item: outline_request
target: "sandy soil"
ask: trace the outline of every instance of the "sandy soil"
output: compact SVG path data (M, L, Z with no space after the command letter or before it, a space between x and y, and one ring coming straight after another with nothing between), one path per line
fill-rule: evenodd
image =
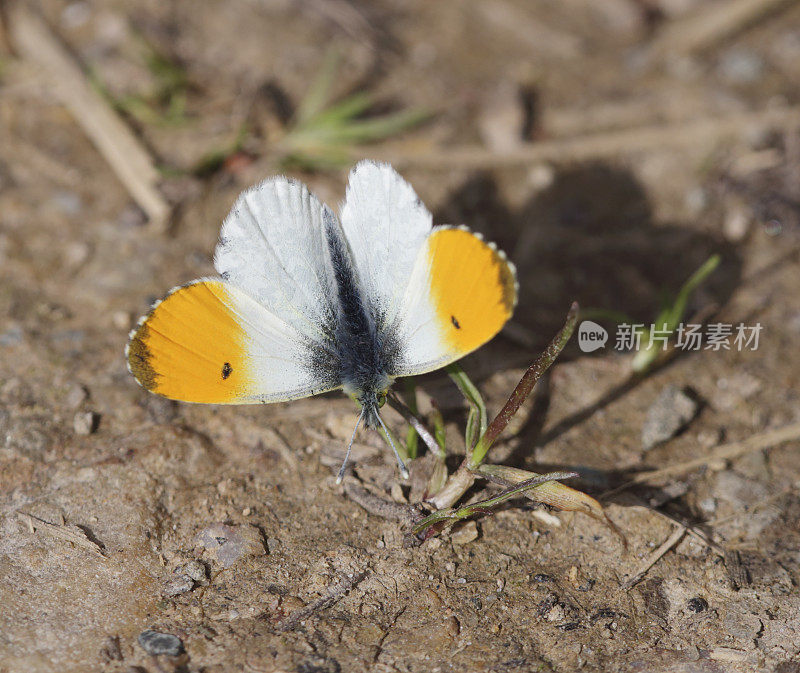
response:
M162 191L178 206L168 232L155 232L54 92L46 72L10 51L8 29L0 59L0 672L261 671L687 671L800 671L800 459L796 440L603 498L608 514L629 539L627 551L607 527L585 516L545 510L522 500L413 548L403 547L404 526L366 513L335 485L333 474L355 416L352 403L341 395L267 407L219 408L172 403L149 395L128 375L123 354L128 331L152 300L177 284L212 272L211 255L222 218L240 189L278 170L268 139L277 122L276 99L297 105L332 44L343 54L336 95L368 88L391 108L424 106L436 113L428 123L372 154L414 151L444 155L460 145L511 153L524 140L543 142L670 123L678 136L696 120L793 104L800 96L800 9L791 5L691 51L683 45L689 30L674 30L706 8L736 4L732 0L577 3L470 0L462 3L251 0L205 3L43 1L41 11L72 52L117 98L153 89L142 45L149 44L185 69L187 119L172 125L125 118L166 171ZM513 329L464 362L495 411L560 324L571 300L652 321L664 293L671 294L713 252L723 256L720 268L692 299L689 314L724 323L763 324L758 351L710 350L682 354L645 377L631 378L631 356L606 349L586 356L572 343L490 459L528 469L573 468L582 476L573 484L599 498L643 468L663 467L709 454L718 446L800 421L800 262L800 137L795 130L748 122L722 136L707 132L692 140L564 154L523 164L430 168L410 160L402 170L440 222L463 222L499 243L518 265L522 294ZM641 433L649 410L669 384L688 391L699 403L697 416L677 436L645 453ZM355 474L384 493L403 498L391 455L376 436L360 434ZM465 406L443 373L424 379L423 392L441 403L456 464ZM243 151L210 176L187 174L208 153L230 145L243 123L248 131ZM343 197L345 169L296 174L332 205ZM678 525L692 526L630 589L625 583ZM176 636L184 653L149 655L141 643L147 629ZM402 419L390 411L386 419L402 433Z

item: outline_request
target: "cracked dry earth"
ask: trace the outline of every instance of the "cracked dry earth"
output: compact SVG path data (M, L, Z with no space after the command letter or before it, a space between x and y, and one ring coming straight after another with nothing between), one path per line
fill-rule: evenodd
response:
M238 191L269 172L264 163L190 184L172 231L165 235L147 228L116 179L30 64L8 58L0 96L0 142L0 670L4 673L74 672L381 671L662 671L696 673L800 670L800 463L797 440L604 499L608 514L627 536L628 549L601 523L580 515L544 511L522 501L412 548L403 547L403 527L368 514L343 495L333 476L355 416L351 401L336 395L266 407L221 408L170 403L139 390L126 370L122 349L134 320L170 286L213 272L210 258L220 222ZM641 468L671 465L711 451L714 446L798 421L800 384L797 225L777 231L758 226L732 244L723 231L725 198L708 174L709 148L698 149L559 168L543 192L523 170L491 173L403 171L440 222L466 222L507 248L520 269L521 301L516 322L535 338L530 348L505 335L464 362L495 412L561 320L569 303L619 308L645 320L657 309L660 290L678 286L712 251L723 251L723 266L696 298L694 310L713 305L721 322L763 324L760 350L687 353L643 379L630 380L630 357L604 351L587 357L571 347L524 409L490 459L532 469L569 468L582 474L574 484L599 497ZM98 3L82 28L63 20L65 3L44 2L45 10L79 55L122 83L129 74L107 44L108 30L130 20L153 39L164 40L166 23L177 27L177 47L219 115L226 119L236 84L278 78L294 97L318 68L319 44L332 39L344 47L351 68L360 73L373 53L321 19L241 3L176 4L169 12L157 3ZM378 3L398 15L393 49L414 54L411 66L391 51L384 66L382 89L409 102L434 104L443 88L464 102L466 112L435 121L431 132L450 137L474 122L474 100L520 52L519 42L499 40L479 62L451 28L438 30L440 9L418 1L412 11ZM585 83L586 58L537 57L563 74L541 81L546 101L600 101L613 83L633 89L638 83L615 79L618 53L577 19L570 28L594 45L598 77ZM640 438L649 408L667 386L690 388L701 407L684 432L645 453ZM362 432L355 449L357 476L397 500L410 495L377 437ZM421 386L444 409L452 452L457 454L465 407L443 375L433 374ZM150 129L148 139L173 164L196 151L200 131ZM624 583L675 529L665 514L693 526L714 541L713 549L688 532L630 589ZM342 198L344 174L302 176L328 203ZM419 79L420 45L435 45L437 64ZM712 200L701 218L685 195L700 189ZM797 159L782 153L777 171L797 171ZM412 492L428 465L422 459L412 466ZM696 93L717 85L705 80L680 86ZM798 22L766 26L778 37ZM388 411L386 420L401 432L401 419ZM213 54L205 50L214 25Z

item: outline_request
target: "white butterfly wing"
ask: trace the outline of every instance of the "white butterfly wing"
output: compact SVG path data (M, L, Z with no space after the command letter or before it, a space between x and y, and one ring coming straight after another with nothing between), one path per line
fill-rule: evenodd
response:
M349 244L361 289L375 314L378 329L395 350L390 376L410 376L438 369L476 349L497 334L513 312L517 292L514 268L497 248L463 227L432 227L432 217L409 184L389 165L364 160L351 171L342 214L342 226Z
M342 226L352 254L353 263L367 304L373 308L379 329L387 329L397 318L418 254L432 228L432 216L419 199L413 189L390 165L363 160L353 168L349 176L345 202L341 214Z
M244 192L239 196L223 224L214 259L215 267L222 277L241 288L268 310L303 335L321 343L329 343L333 336L325 329L335 322L336 284L329 253L324 221L338 223L330 209L319 201L302 183L283 177L267 180Z

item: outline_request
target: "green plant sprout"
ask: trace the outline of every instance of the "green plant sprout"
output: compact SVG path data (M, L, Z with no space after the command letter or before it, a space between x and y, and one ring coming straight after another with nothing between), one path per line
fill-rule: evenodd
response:
M435 406L431 415L434 427L432 433L409 406L392 393L388 399L389 404L401 414L414 432L435 456L434 467L426 488L425 503L434 510L414 524L410 534L418 539L425 539L457 521L488 513L509 499L522 495L535 501L566 510L583 512L607 524L622 537L620 532L605 514L600 504L588 495L562 484L561 480L576 476L573 472L557 472L540 474L521 469L485 463L491 448L532 391L539 379L554 362L572 335L578 320L578 306L576 302L570 309L565 324L545 350L528 369L497 416L489 423L485 404L477 388L458 365L448 366L448 373L463 395L469 406L465 432L466 455L455 473L447 474L444 427L441 414ZM460 506L458 502L479 478L502 486L505 490L490 498ZM416 396L407 387L404 397L415 401Z
M142 36L138 35L138 41L145 65L152 78L152 84L149 91L121 96L114 96L106 86L96 71L90 71L89 76L91 83L99 93L105 97L116 110L125 114L142 124L156 126L183 126L190 120L186 112L186 103L190 84L188 76L184 68L159 50Z
M705 261L684 283L671 301L666 302L651 324L661 337L670 338L684 318L688 302L692 294L713 272L719 265L721 259L719 254L714 254ZM661 341L651 343L651 330L644 326L634 326L640 343L645 345L635 354L631 367L636 374L645 374L660 357L664 350ZM625 314L605 309L588 309L581 312L581 319L605 318L619 324L627 324L634 325L635 321Z
M404 110L379 116L367 117L362 116L377 102L373 95L365 92L358 92L336 102L330 102L331 90L339 64L339 53L330 49L319 73L311 85L284 133L273 148L281 157L281 164L311 170L340 167L351 161L354 147L368 143L384 140L418 124L431 115L425 110L418 108Z

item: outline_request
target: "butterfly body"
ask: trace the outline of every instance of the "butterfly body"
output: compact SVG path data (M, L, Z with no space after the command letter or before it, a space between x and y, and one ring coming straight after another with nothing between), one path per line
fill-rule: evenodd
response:
M191 402L235 404L286 401L340 388L361 406L361 418L369 428L383 426L379 412L393 379L435 370L471 352L495 335L511 315L516 302L517 287L513 267L495 247L463 227L432 226L432 218L409 185L388 165L362 161L352 171L340 219L297 181L281 177L270 179L243 193L224 222L214 260L220 278L203 278L175 289L153 307L132 332L126 353L130 370L142 386L165 397Z
M364 422L367 427L378 428L377 411L382 405L392 380L388 373L392 368L395 351L391 338L378 328L379 318L374 307L367 304L351 259L351 254L343 239L336 235L336 222L325 216L326 236L336 283L336 300L334 341L338 358L339 375L344 392L357 401L361 408L365 410Z

